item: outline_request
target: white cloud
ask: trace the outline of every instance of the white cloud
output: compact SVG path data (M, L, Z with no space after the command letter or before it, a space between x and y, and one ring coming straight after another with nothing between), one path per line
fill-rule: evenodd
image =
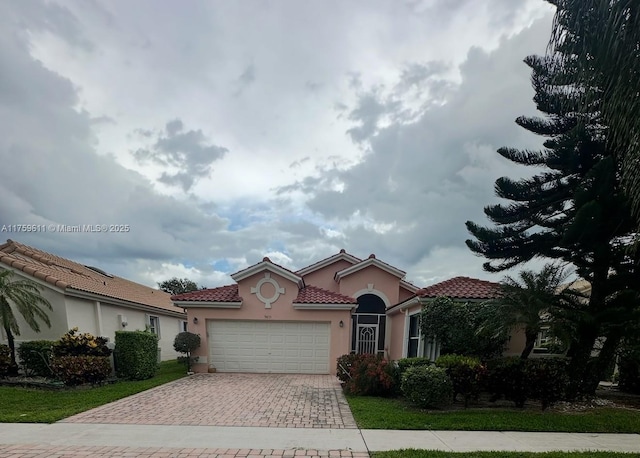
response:
M158 2L143 0L102 3L75 0L0 3L0 167L0 223L129 223L130 233L95 236L90 234L10 234L10 238L153 285L164 276L187 276L210 287L228 282L227 275L268 257L290 268L299 268L344 248L361 257L373 252L421 281L468 271L483 277L481 262L464 247L465 219L482 220L482 207L493 200L492 185L499 174L521 173L492 152L502 145L529 147L540 144L512 123L516 116L533 113L528 68L520 62L527 54L544 51L550 30L550 6L536 0L460 0L343 2L339 1Z

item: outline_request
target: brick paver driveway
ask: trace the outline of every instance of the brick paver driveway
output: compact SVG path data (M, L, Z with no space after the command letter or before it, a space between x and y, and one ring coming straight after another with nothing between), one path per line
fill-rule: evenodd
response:
M217 374L197 374L67 418L62 422L92 423L235 426L291 427L308 428L357 428L337 378L327 375L254 374Z

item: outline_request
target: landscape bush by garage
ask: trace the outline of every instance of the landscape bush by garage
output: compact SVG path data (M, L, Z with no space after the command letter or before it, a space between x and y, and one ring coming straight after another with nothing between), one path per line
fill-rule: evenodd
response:
M344 386L346 392L350 394L370 396L391 396L396 394L397 390L397 368L395 364L378 355L364 354L359 354L350 359L349 375Z
M158 340L156 335L150 332L142 331L116 331L115 336L115 351L116 373L118 377L133 380L142 380L150 378L154 376L157 370L157 352Z
M30 376L49 377L53 375L50 365L50 360L53 346L56 341L44 340L36 340L30 341L22 342L17 349L17 353L24 371L25 375Z
M179 357L178 360L184 363L187 369L187 373L191 371L192 358L191 353L199 347L201 343L200 335L185 331L177 334L174 340L174 348L177 352L184 353L186 356Z
M352 366L354 362L360 358L360 355L353 353L340 356L337 360L336 373L338 378L341 382L346 383L350 378L350 371Z
M463 396L465 408L471 399L478 399L486 372L486 370L478 358L452 354L440 356L437 360L436 366L444 368L452 383L453 389L453 398L455 402L458 393Z
M0 343L0 377L5 377L14 371L11 362L11 352L9 346Z
M407 369L402 376L401 387L402 394L411 402L420 407L444 407L452 403L453 387L451 381L447 374L445 369L434 366L418 366Z

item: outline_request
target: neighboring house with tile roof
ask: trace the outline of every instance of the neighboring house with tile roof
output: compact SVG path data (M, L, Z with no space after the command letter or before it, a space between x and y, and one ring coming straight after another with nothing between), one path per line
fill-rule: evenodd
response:
M482 301L496 297L499 284L465 277L458 277L421 289L404 280L405 272L370 255L366 260L342 251L295 272L271 262L269 258L231 275L234 284L172 296L174 303L187 311L189 326L202 337L201 347L193 354L198 357L195 371L204 372L214 367L216 371L251 372L335 373L337 357L350 352L382 354L394 360L410 356L427 356L434 359L440 354L437 342L429 342L420 335L417 317L423 305L439 296L446 295L460 301Z
M95 335L107 337L113 342L116 330L143 330L147 327L158 334L162 360L175 359L178 355L173 348L174 335L186 328L186 315L182 309L174 305L168 293L109 274L96 267L86 266L14 241L10 240L0 246L0 269L12 270L16 276L33 280L41 285L41 293L52 305L53 311L48 312L52 327L41 326L41 333L34 333L17 313L21 334L15 338L17 344L23 341L44 339L57 340L71 328L78 327L80 332L89 332ZM4 330L0 330L0 341L7 343Z

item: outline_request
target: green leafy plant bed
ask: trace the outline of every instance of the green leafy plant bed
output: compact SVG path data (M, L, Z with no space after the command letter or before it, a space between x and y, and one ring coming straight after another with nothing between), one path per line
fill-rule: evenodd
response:
M633 458L640 457L640 454L636 453L593 452L546 452L542 453L526 452L451 452L409 449L383 452L371 452L372 458Z
M473 406L465 410L460 402L445 410L426 410L413 407L403 399L391 399L387 398L347 396L350 407L358 426L365 429L439 430L522 431L617 433L640 433L640 411L629 407L620 407L588 405L583 408L569 408L563 405L542 412L538 406L532 406L522 409L499 406Z
M0 422L51 423L73 415L117 400L178 379L184 376L184 366L175 360L162 362L155 376L149 379L137 381L122 381L93 388L82 389L74 388L52 391L14 386L0 386Z

